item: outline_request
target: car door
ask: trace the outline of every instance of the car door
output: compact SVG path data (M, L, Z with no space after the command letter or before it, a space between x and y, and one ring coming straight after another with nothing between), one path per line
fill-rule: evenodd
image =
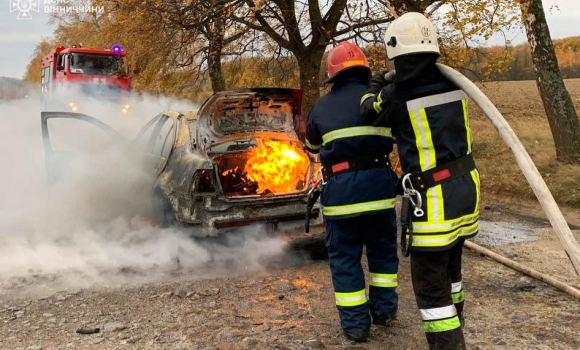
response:
M84 155L94 154L103 151L112 145L120 145L126 142L124 138L108 125L93 117L81 113L63 112L41 112L41 129L45 159L47 181L49 188L70 176ZM98 171L102 169L94 169Z
M176 136L178 123L175 119L161 113L145 125L138 134L134 141L137 148L145 154L146 169L156 175L162 172L166 165L172 152L174 142Z

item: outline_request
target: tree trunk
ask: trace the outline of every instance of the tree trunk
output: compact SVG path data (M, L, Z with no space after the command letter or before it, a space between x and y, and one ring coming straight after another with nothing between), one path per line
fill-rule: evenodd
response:
M223 23L210 23L207 28L207 36L209 45L208 50L208 70L213 92L218 92L226 90L225 79L223 73L221 60L222 56L224 41L224 36Z
M557 160L564 163L580 164L580 122L571 98L562 79L541 0L521 0L522 18L530 45L537 85L541 96L555 145Z
M300 72L300 87L304 92L302 107L302 116L296 128L300 140L304 141L308 114L316 101L320 96L320 89L319 76L322 58L323 57L325 48L323 47L320 49L308 49L307 53L301 57L297 55Z
M222 69L221 58L221 53L210 52L208 56L208 64L209 74L213 92L217 92L226 90L225 81Z

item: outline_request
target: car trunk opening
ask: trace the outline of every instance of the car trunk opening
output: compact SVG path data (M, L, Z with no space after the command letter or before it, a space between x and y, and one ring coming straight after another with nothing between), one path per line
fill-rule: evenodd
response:
M239 140L228 142L226 153L215 156L213 159L224 195L228 197L253 196L269 196L284 195L301 192L307 189L311 168L310 159L304 150L301 142L293 140L254 138L247 140Z

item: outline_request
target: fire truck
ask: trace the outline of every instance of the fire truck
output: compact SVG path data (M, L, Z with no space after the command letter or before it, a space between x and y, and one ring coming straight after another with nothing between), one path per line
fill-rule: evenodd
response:
M43 110L83 112L83 106L87 106L90 100L97 102L108 102L118 106L121 113L125 114L129 112L129 96L131 89L131 81L125 70L124 61L125 53L119 45L115 45L110 49L100 49L84 48L79 45L73 45L69 48L62 46L52 50L49 54L42 58L41 67L41 85Z

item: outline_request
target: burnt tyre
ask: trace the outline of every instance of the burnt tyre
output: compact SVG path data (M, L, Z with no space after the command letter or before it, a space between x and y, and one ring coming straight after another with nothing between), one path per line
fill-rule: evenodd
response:
M153 196L152 201L152 214L154 223L160 227L165 228L172 226L176 224L175 214L171 205L169 201L163 194L158 191L156 191Z
M324 260L328 259L328 252L324 242L324 238L303 238L296 240L291 243L291 249L301 255L303 255L312 260Z
M324 260L328 259L328 251L325 244L325 230L323 226L311 228L310 233L291 234L293 235L287 237L289 242L288 246L288 250L298 255L311 260Z

